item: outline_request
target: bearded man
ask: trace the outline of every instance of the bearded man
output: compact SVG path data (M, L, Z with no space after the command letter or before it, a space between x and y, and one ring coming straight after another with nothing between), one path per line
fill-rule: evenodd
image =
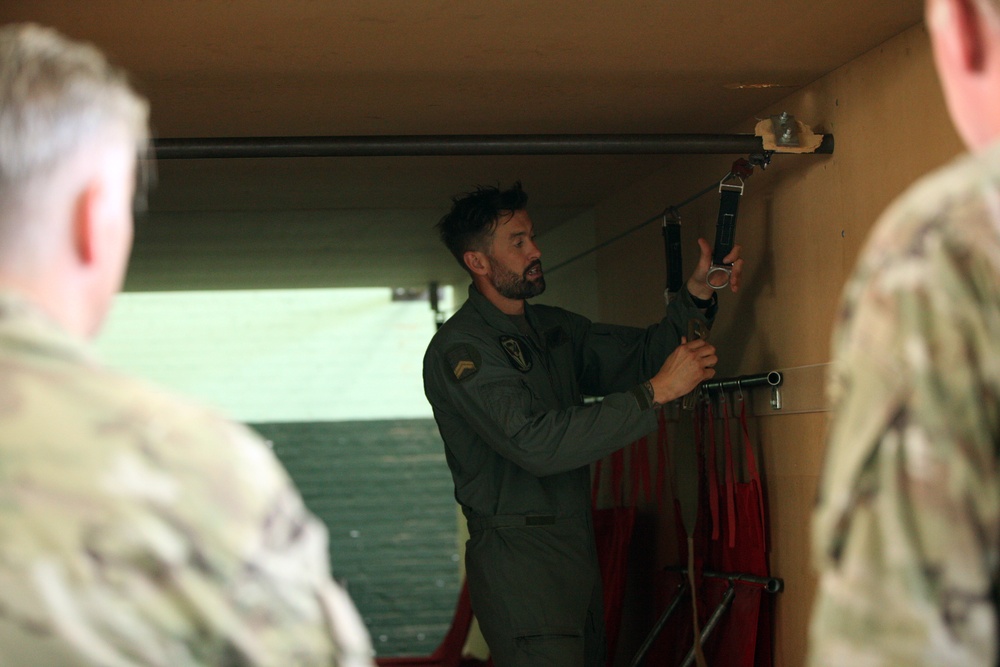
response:
M545 279L525 193L518 182L506 190L486 186L454 199L452 209L438 224L442 240L472 279L467 302L437 331L424 357L424 386L442 436L457 496L471 531L466 551L467 580L473 607L496 667L545 664L572 667L604 665L605 654L602 589L590 508L589 465L657 428L656 407L685 395L715 373L715 347L702 340L686 342L682 335L693 318L709 326L717 309L717 294L706 283L712 252L702 239L699 265L661 322L646 329L594 323L565 309L525 303L545 290ZM733 264L730 289L737 290L742 266L737 245L725 260ZM584 396L603 396L602 402L584 404Z

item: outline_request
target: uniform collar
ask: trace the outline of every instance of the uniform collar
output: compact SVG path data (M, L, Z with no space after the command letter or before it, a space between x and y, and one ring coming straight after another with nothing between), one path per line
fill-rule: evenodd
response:
M74 361L89 363L96 363L97 359L89 342L69 333L32 301L13 291L0 290L0 349L15 350L25 353L59 357Z
M491 326L506 333L521 336L520 331L509 316L501 311L476 288L474 284L469 285L469 302L486 322ZM526 300L525 305L525 316L530 325L537 331L539 331L538 321L530 304Z

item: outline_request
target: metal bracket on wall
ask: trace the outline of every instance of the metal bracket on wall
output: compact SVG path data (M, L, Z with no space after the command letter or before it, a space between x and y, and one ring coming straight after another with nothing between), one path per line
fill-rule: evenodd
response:
M750 411L755 416L781 415L829 411L826 394L826 382L830 364L825 363L781 369L777 371L783 379L779 386L754 387L750 391Z
M775 138L776 145L780 147L798 147L800 144L798 126L794 117L786 112L783 112L779 115L775 115L770 117Z

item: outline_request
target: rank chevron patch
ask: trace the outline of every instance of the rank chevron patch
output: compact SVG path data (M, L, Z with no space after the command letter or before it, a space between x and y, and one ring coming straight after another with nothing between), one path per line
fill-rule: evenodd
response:
M454 379L459 382L466 380L477 373L481 364L481 358L477 350L471 346L466 344L458 344L448 350L445 354L446 361Z
M454 374L457 380L461 380L467 373L469 374L474 373L477 369L475 364L470 360L462 360L457 363L453 369Z

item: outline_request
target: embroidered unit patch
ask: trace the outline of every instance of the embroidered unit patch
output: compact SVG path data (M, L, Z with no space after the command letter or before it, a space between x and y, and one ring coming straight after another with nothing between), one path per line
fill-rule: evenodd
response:
M532 366L532 360L529 351L520 339L512 336L501 336L499 339L501 346L515 369L525 373L531 370Z

